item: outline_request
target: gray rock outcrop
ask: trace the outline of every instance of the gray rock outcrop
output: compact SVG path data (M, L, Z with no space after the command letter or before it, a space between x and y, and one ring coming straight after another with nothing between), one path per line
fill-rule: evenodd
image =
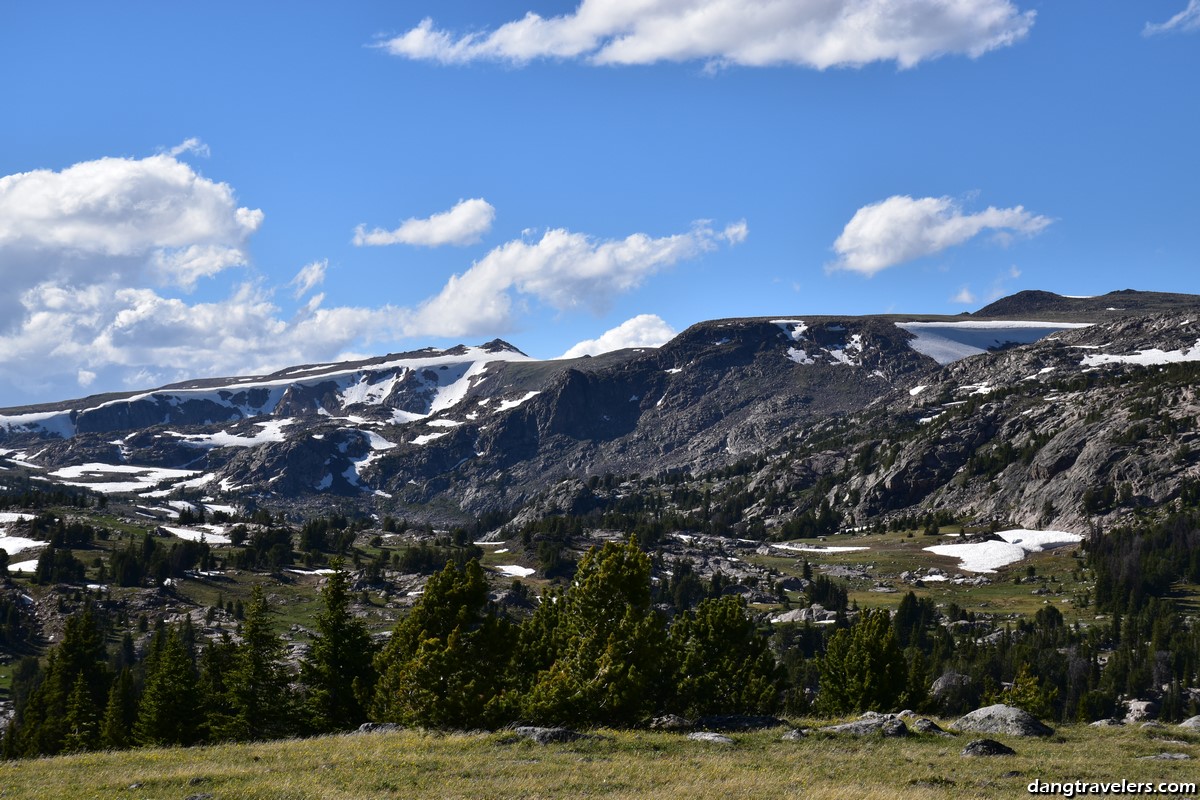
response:
M894 714L882 714L875 712L867 712L858 719L851 722L819 728L818 731L842 735L863 736L878 734L885 737L903 737L909 734L908 726Z
M1051 736L1055 731L1024 710L1003 704L995 704L969 713L955 722L952 727L959 731L966 732L1015 736Z

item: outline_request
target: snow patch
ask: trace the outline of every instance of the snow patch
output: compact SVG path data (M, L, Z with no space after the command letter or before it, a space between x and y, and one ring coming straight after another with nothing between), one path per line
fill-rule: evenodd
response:
M791 552L820 553L824 553L829 554L870 550L869 546L844 546L800 545L792 543L785 543L779 544L773 543L769 546L779 549Z
M1090 323L1023 321L965 321L961 322L897 322L896 326L916 336L908 342L910 347L944 365L974 355L1015 344L1029 344L1061 330L1089 327Z
M93 462L85 464L65 467L49 473L65 485L84 487L103 493L121 493L136 492L146 489L164 481L176 481L196 475L198 471L122 464L114 465ZM128 481L99 481L95 480L109 474L127 474L133 479ZM94 480L79 480L83 478L90 478Z
M1081 542L1083 537L1077 534L1058 531L1039 531L1016 529L997 533L1003 541L992 541L962 544L940 545L923 548L927 552L960 559L960 568L967 572L992 573L1001 567L1020 561L1031 553L1040 552Z
M495 568L502 574L508 577L527 577L533 574L537 570L517 565L500 565Z
M205 526L201 529L197 528L185 528L170 526L160 526L165 530L178 538L191 541L204 541L210 544L219 545L232 543L230 538L224 533L225 529L219 526Z
M518 399L501 401L497 410L498 411L504 411L518 407L540 393L539 391L529 391L522 397Z
M260 429L259 433L245 436L222 431L212 434L185 434L172 431L164 431L166 435L175 436L188 446L208 448L213 447L249 447L269 443L284 442L286 437L282 430L296 421L292 417L255 423Z
M1165 351L1155 348L1139 351L1133 354L1119 355L1101 353L1085 356L1080 363L1085 367L1094 367L1106 364L1118 363L1145 366L1151 366L1200 361L1200 339L1190 348L1170 351Z

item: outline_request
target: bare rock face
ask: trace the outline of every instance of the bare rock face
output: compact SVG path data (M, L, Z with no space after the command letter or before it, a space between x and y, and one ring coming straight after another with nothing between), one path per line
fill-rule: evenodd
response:
M959 731L966 732L1015 736L1051 736L1055 731L1024 710L1003 704L995 704L969 713L955 722L952 727Z
M1179 727L1188 730L1200 732L1200 715L1197 715L1185 720L1179 724Z

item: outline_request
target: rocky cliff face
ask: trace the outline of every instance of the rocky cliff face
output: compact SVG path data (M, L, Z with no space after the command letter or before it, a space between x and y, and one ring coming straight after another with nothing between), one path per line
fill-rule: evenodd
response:
M1061 330L1039 341L940 365L914 345L914 334L889 317L718 320L695 325L662 347L563 361L534 361L504 342L393 355L361 362L302 366L263 377L195 381L145 393L0 413L0 447L45 479L77 478L70 465L90 464L126 472L142 466L180 470L147 474L233 501L280 507L352 506L364 511L451 516L514 508L598 474L705 473L758 458L747 485L762 497L744 513L773 525L826 504L850 524L901 511L943 509L961 515L1080 529L1170 501L1197 479L1193 426L1200 404L1193 380L1200 354L1200 297L1189 310L1144 315L1137 309L1087 327ZM1033 312L1053 306L1080 321L1075 299L1032 294L1009 304ZM975 346L981 340L970 319L951 318L937 332ZM1179 308L1184 296L1154 296L1145 302ZM573 489L567 502L587 506L587 497ZM1126 306L1137 306L1138 297L1121 296Z

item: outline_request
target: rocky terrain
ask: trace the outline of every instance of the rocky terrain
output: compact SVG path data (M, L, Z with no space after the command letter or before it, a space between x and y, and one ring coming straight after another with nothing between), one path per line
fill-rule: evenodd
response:
M1199 470L1192 455L1197 400L1189 366L1200 358L1200 297L1125 291L1094 298L1069 298L1044 292L1023 292L961 317L793 317L721 320L696 324L662 347L569 360L535 361L506 342L389 355L360 362L300 366L265 376L193 381L144 392L4 411L0 416L0 453L9 475L161 497L174 493L242 507L312 511L330 508L446 523L493 511L585 510L606 505L606 497L581 487L592 476L695 476L698 490L722 490L715 473L735 467L749 478L734 488L763 494L743 515L769 528L826 505L850 527L901 512L936 512L1078 531L1169 502L1190 487Z

